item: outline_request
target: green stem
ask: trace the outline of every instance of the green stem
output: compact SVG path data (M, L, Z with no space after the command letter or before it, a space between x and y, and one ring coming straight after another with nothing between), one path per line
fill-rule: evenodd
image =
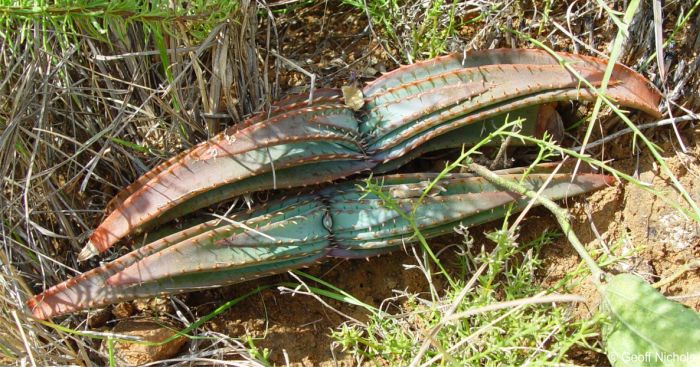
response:
M424 250L438 267L440 271L445 277L452 288L458 287L454 280L450 277L448 273L432 250L430 248L425 238L416 224L413 215L409 219L410 224L413 229L415 234Z
M470 170L493 184L501 187L507 190L518 193L538 202L552 212L569 241L577 252L587 265L592 272L594 281L598 286L604 273L588 253L575 234L571 225L568 219L568 213L551 200L545 197L540 196L533 191L529 190L516 182L506 180L500 177L488 169L468 159L467 166Z

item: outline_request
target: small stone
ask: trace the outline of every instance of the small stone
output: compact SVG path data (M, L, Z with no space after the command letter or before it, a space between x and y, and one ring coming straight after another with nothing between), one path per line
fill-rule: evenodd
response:
M114 354L116 359L118 359L121 365L135 366L153 362L169 358L177 354L181 348L188 340L184 337L178 337L169 342L161 345L145 345L134 342L127 341L114 343ZM168 328L159 323L148 320L125 320L118 323L112 330L113 333L140 338L144 341L155 342L161 342L175 335L175 331ZM106 342L102 343L102 351L106 353Z
M162 314L163 313L168 313L172 312L172 307L170 303L166 298L160 297L155 298L134 300L133 304L138 312L154 312Z
M88 327L92 329L99 328L105 325L108 320L112 317L108 308L103 308L89 314L87 322L88 323Z
M347 62L346 64L345 61L340 58L334 58L328 63L332 66L338 67L342 67L347 66Z
M130 302L123 302L114 306L112 310L112 314L117 318L120 319L124 319L129 317L133 315L134 311L134 305Z
M378 73L377 69L374 68L370 66L369 66L363 70L362 74L366 77L373 77Z

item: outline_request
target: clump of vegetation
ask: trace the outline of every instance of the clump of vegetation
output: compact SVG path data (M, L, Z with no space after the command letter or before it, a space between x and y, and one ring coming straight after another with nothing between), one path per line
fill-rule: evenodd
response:
M546 232L536 239L520 245L506 228L486 235L495 243L477 249L465 230L460 258L466 274L473 274L437 299L422 299L420 295L409 294L396 297L391 303L402 305L396 316L389 317L376 312L365 325L346 324L333 334L340 345L365 361L385 360L389 365L406 365L410 361L416 365L445 363L463 365L488 366L557 363L567 362L571 347L600 350L597 340L602 319L600 315L589 318L581 318L574 314L563 283L547 289L541 286L536 274L541 264L540 251L544 246L551 245L556 233Z

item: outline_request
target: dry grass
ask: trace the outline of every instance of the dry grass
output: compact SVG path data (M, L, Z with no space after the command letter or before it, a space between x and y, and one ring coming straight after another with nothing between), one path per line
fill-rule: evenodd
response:
M74 336L44 327L29 318L24 302L28 296L94 265L77 263L76 256L90 232L100 221L104 207L116 192L164 159L216 133L226 126L264 108L270 100L275 78L268 75L270 58L258 46L257 5L246 2L222 19L215 19L210 25L182 16L163 15L145 22L125 16L104 19L111 32L96 34L78 15L63 22L49 13L28 18L16 13L6 18L1 32L0 61L0 158L3 180L0 212L2 245L0 337L3 341L0 356L8 362L36 365L82 363L89 365L94 361L96 344L88 338ZM86 329L85 315L77 315L61 323L79 330ZM75 27L75 33L62 33L64 25ZM209 32L197 35L192 28ZM227 352L246 350L236 347Z

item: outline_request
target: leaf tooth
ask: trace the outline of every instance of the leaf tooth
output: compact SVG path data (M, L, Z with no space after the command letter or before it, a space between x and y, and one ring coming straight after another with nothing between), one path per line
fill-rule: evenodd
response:
M123 203L124 200L134 192L145 185L149 181L184 157L187 153L187 150L179 153L142 175L138 179L116 194L108 203L105 208L105 214L109 214ZM204 141L196 146L204 145Z
M291 95L273 104L269 112L264 111L254 115L236 126L231 128L242 128L250 126L290 110L295 110L312 105L326 104L331 103L337 103L340 97L339 90L335 89L318 89L314 92L320 91L322 95L316 97L309 105L308 100L308 94L299 94Z
M232 167L238 163L231 161L219 161L215 162L201 161L194 161L181 165L182 176L174 172L169 175L162 175L148 186L143 188L135 193L126 200L121 210L112 213L103 224L98 227L89 240L100 250L106 249L127 233L157 216L194 197L199 194L232 182L238 182L244 178L257 176L272 171L272 165L261 165L250 167L241 166L237 170L223 169L219 167ZM323 153L337 148L333 145L322 145L320 141L316 146L317 151L297 148L296 155L286 155L276 162L275 169L285 169L312 162L319 162L323 160L329 160L360 161L364 159L364 153L351 153L349 149L345 149L348 153ZM194 183L187 186L187 191L176 191L185 186L186 179ZM280 152L288 148L280 147ZM212 177L205 181L204 177Z
M442 71L495 64L517 64L524 65L529 68L533 65L560 65L559 60L542 50L528 49L524 50L500 49L472 51L440 57L434 59L416 63L410 66L415 71L419 71L424 74L429 74ZM379 89L407 82L403 67L390 72L370 83L365 88L366 95L375 93ZM615 68L615 76L622 76L636 86L632 89L648 90L650 95L658 94L657 90L645 79L628 68L618 64ZM580 65L595 66L604 71L608 62L594 57L561 53L557 55L575 66Z
M498 84L466 103L451 106L447 103L438 107L445 109L444 113L453 115L466 114L484 106L486 103L491 104L497 101L504 101L508 99L525 96L513 92L516 79L511 79L510 83ZM388 121L377 127L380 136L407 125L411 121L411 127L415 130L417 124L422 130L448 118L453 118L458 116L445 116L441 114L426 116L425 111L418 109L411 113L393 114L387 117ZM538 80L529 79L521 82L524 86L533 85L538 90L551 89L555 79L558 87L577 87L578 81L572 78L570 74L558 66L552 65L539 66L542 72L541 78L550 78L546 85ZM579 71L590 78L596 78L603 77L601 73L594 69L581 67ZM490 69L491 71L484 70L483 73L489 75L493 74L492 65L481 69ZM501 80L505 81L509 78L501 76ZM380 118L370 115L369 119ZM435 109L436 105L431 105L430 109ZM419 119L423 119L418 123L414 122ZM500 79L493 79L492 83ZM522 89L518 88L520 94Z
M434 118L449 122L435 127L418 135L419 132L425 130L425 124L414 123L413 125L400 132L397 137L390 142L377 144L372 148L371 152L377 152L375 158L384 163L397 158L397 154L388 148L396 146L400 141L406 143L405 147L402 151L409 151L437 136L465 125L514 110L536 104L555 101L575 99L577 96L581 99L588 99L592 96L584 91L568 90L563 91L554 91L544 92L531 96L520 98L496 107L480 111L460 117L461 113L446 111L440 113L439 117ZM481 108L483 102L476 102L475 105Z

